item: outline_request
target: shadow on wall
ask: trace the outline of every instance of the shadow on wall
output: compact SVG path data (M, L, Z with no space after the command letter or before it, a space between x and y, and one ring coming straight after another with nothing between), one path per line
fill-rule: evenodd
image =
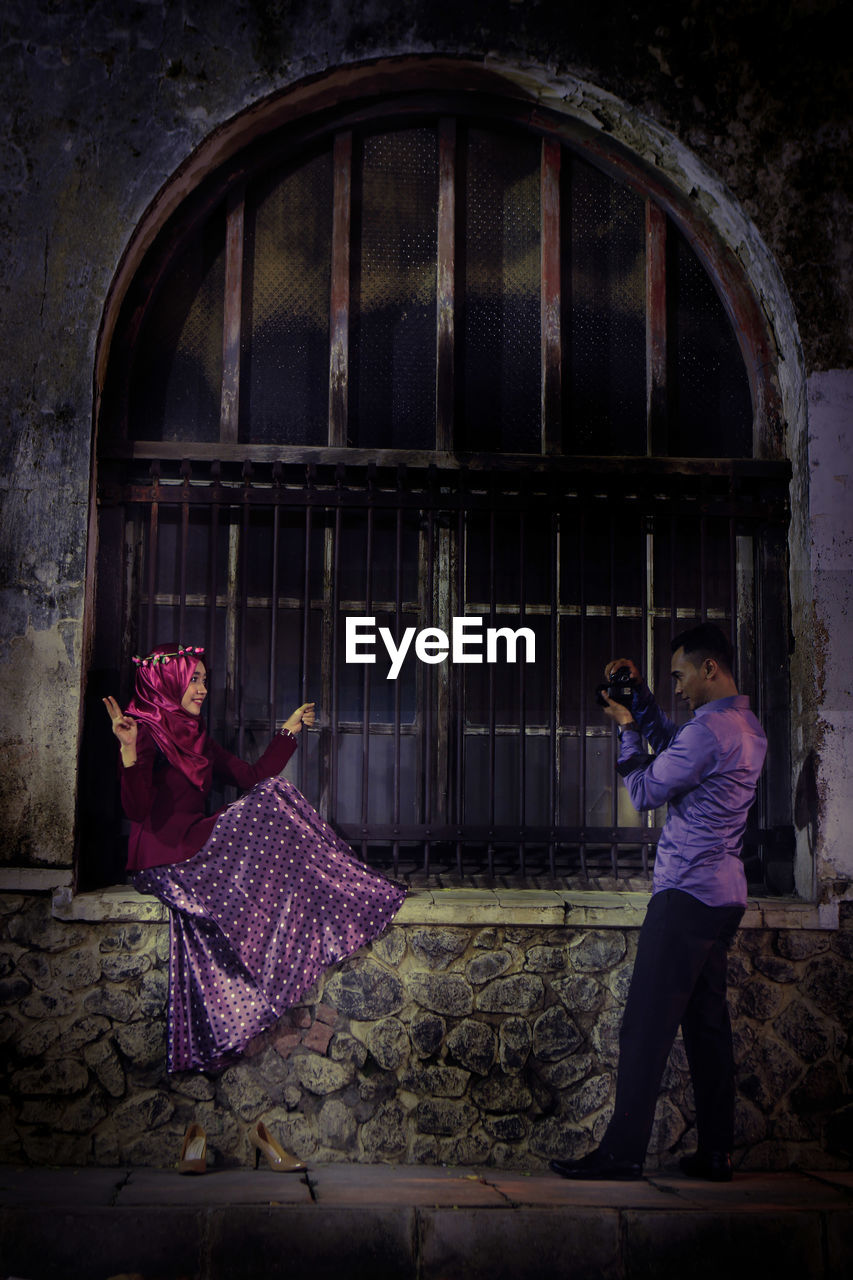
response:
M815 751L811 750L805 758L796 784L794 806L794 819L797 829L801 831L807 829L810 852L814 850L817 837L819 799L817 785L817 761Z

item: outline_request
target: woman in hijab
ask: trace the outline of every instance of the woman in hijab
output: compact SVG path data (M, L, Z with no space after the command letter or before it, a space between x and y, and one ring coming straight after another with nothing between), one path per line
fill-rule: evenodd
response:
M134 886L161 899L170 909L170 989L168 1071L214 1069L228 1063L310 989L323 969L353 953L386 929L407 892L359 862L292 784L278 776L295 750L302 727L314 724L314 703L305 703L293 712L254 766L228 753L210 738L199 716L207 693L203 648L162 645L137 662L136 693L124 713L112 696L104 699L120 747L121 801L131 824L128 866ZM210 817L204 807L215 775L247 793Z

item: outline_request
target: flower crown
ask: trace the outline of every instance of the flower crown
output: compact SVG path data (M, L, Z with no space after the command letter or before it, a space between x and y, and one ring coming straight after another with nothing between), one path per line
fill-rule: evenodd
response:
M167 664L172 658L189 657L197 657L204 653L204 646L183 646L179 645L175 653L153 653L143 658L134 654L131 661L137 666L147 667Z

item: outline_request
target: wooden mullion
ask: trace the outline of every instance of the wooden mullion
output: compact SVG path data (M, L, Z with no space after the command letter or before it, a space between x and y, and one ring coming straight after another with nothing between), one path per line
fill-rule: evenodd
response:
M438 219L437 236L436 381L436 450L451 451L453 447L454 431L455 376L454 353L455 305L456 124L453 118L442 118L438 129L439 163Z
M353 145L352 132L348 130L336 135L333 154L334 185L332 242L330 329L329 432L329 446L345 447L347 443L348 410L351 209L352 199L352 163Z
M240 188L229 195L226 222L226 252L223 345L223 360L220 423L220 441L234 442L238 440L243 266L244 234L244 190Z
M665 456L669 450L669 436L667 388L666 244L667 220L665 212L649 200L646 204L645 234L646 246L646 374L647 396L647 452L653 456Z
M547 454L560 452L562 444L561 366L562 361L561 322L560 181L561 148L558 142L545 139L542 144L540 205L541 209L540 300L541 312L541 430L542 452Z

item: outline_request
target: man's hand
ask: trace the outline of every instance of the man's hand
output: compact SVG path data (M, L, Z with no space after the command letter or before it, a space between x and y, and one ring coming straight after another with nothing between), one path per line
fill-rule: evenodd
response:
M604 672L604 678L609 683L614 673L621 667L627 667L631 673L631 678L641 684L643 678L638 668L632 659L628 658L614 658L607 663Z
M601 696L607 704L604 709L605 715L620 726L631 724L634 719L631 709L623 704L610 698L603 690ZM642 676L636 664L629 658L614 658L607 663L604 670L605 681L609 684L614 673L620 668L625 667L629 669L631 676L638 684L642 682Z
M602 697L607 703L604 709L604 714L620 726L624 726L633 723L634 719L633 715L630 709L623 704L610 699L606 693L602 692Z

